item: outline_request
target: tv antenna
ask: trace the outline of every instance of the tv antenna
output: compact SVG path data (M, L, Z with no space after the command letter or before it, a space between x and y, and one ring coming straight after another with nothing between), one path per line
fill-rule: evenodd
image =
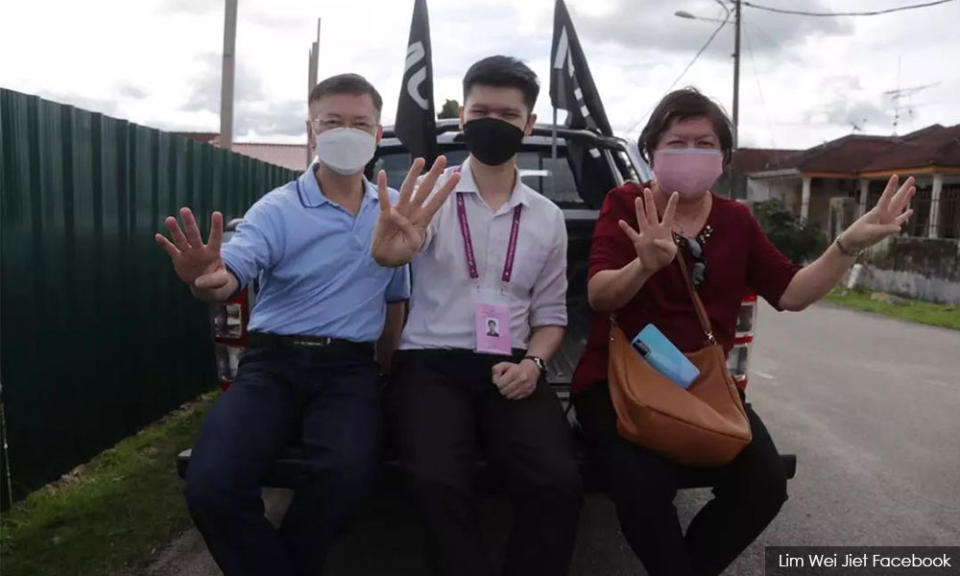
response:
M896 136L901 117L901 111L904 110L912 119L914 112L914 106L911 101L912 96L923 91L940 84L940 82L937 82L904 88L900 88L900 59L898 59L898 88L883 92L884 96L890 99L894 109L893 130L893 134Z

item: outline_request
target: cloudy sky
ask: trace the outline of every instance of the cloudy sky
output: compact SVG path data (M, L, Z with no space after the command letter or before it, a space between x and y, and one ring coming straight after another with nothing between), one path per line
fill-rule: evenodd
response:
M743 6L740 122L741 146L803 148L859 130L867 133L892 134L898 109L900 134L935 123L960 124L960 0L937 6L873 17L818 18L781 15ZM0 85L167 130L218 131L224 0L0 0ZM350 70L366 75L384 94L384 123L393 123L414 0L240 0L237 39L236 135L242 141L304 142L308 49L316 33L316 18L322 17L319 78ZM677 9L707 18L723 18L723 8L714 0L566 0L615 131L622 136L635 137L654 106L718 25L713 22L677 18ZM554 0L429 0L437 109L447 97L461 100L460 80L465 69L476 59L498 52L526 60L542 78L543 90L536 110L544 121L551 117L547 86ZM726 26L676 86L694 85L731 109L733 26ZM914 4L921 0L756 0L753 4L813 11L862 11ZM927 86L894 101L886 91Z

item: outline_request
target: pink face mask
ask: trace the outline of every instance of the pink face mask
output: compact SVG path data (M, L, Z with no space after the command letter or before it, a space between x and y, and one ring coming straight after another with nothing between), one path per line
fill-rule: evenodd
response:
M663 192L669 195L675 191L679 192L681 199L695 199L704 195L723 173L723 152L716 149L688 148L665 148L654 151L653 170L655 178Z

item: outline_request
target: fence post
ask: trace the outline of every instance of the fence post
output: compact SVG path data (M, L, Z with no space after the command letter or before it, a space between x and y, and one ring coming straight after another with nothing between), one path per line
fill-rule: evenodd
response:
M933 174L933 181L929 217L928 232L927 237L937 239L939 235L938 227L939 219L939 207L943 181L943 174Z
M859 181L859 199L858 218L863 216L867 212L867 207L869 191L869 180L865 178L861 178Z

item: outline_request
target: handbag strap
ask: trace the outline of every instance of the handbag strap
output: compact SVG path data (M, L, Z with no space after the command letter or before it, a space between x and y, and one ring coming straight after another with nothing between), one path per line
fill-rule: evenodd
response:
M693 301L695 310L702 329L709 344L714 345L718 343L714 335L711 323L705 307L696 290L689 275L684 257L679 245L676 257L678 262L689 293ZM610 323L614 327L618 327L616 312L612 312L609 316Z
M702 328L709 343L713 345L717 343L706 309L695 288L688 272L687 266L681 249L678 245L677 259L689 293L693 301L695 310Z

